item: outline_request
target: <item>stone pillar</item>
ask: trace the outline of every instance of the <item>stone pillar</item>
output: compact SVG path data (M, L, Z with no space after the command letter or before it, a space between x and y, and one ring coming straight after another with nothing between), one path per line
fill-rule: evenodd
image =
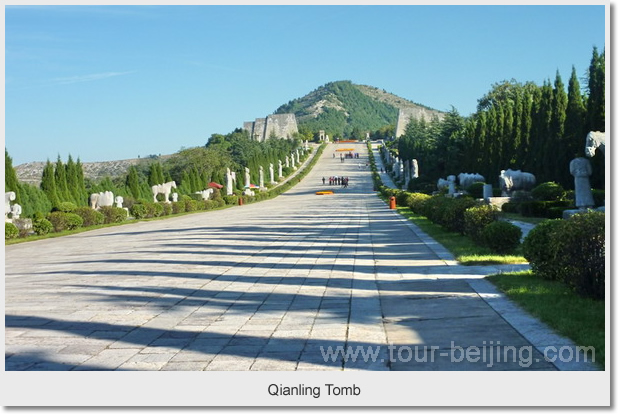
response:
M491 184L484 184L483 187L483 199L487 201L489 200L489 198L493 197L493 189Z
M448 194L450 195L454 195L455 193L455 182L456 178L454 175L450 175L447 177L448 185Z
M411 172L411 178L414 179L418 178L419 176L419 172L418 163L416 159L412 159Z
M231 171L228 167L226 170L226 195L232 195L233 193L233 183Z
M570 173L574 176L575 196L575 206L582 210L595 207L589 178L592 173L592 169L590 161L586 158L582 157L574 158L570 163Z

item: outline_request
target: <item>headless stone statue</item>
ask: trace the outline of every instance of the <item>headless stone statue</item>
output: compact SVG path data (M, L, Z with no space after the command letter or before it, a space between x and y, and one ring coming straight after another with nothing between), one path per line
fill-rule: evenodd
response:
M587 158L579 157L572 160L570 164L570 173L574 176L575 194L575 204L579 209L594 208L594 199L593 197L589 178L592 173L592 168L590 162Z

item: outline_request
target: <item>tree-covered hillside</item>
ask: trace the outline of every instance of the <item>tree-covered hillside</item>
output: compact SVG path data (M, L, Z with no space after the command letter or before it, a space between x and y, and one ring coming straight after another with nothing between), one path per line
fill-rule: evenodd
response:
M295 99L278 108L274 113L295 113L301 132L309 131L315 134L320 130L324 130L330 137L357 138L363 138L366 132L376 131L387 126L397 124L398 106L421 106L385 92L375 93L376 88L353 84L351 81L339 81L329 83L316 89L302 98Z

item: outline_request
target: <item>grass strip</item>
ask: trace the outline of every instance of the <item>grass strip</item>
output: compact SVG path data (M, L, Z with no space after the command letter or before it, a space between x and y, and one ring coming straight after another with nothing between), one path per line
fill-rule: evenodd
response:
M509 298L519 305L530 314L536 317L560 334L570 339L578 345L585 347L594 346L594 361L600 369L605 369L605 302L579 296L563 283L556 281L546 280L534 275L532 271L525 271L488 276L487 280L491 282ZM588 353L590 361L593 355Z
M452 253L460 264L467 265L515 264L527 263L521 252L521 245L516 249L513 254L507 255L501 255L494 252L489 248L478 245L468 237L454 232L449 232L425 217L414 213L407 207L401 207L397 206L397 211L403 216L415 224L422 230L442 245Z

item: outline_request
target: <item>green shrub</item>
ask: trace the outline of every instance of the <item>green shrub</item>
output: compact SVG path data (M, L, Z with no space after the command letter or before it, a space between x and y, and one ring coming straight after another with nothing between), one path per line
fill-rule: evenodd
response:
M531 269L539 277L551 280L558 280L562 271L559 265L556 265L556 251L554 242L555 233L559 227L563 225L564 220L550 220L544 221L536 225L528 234L525 238L522 245L523 255L530 264Z
M516 202L508 202L503 204L501 208L503 213L515 213L519 214L520 212L520 203Z
M422 214L424 204L431 196L427 194L421 193L410 193L408 198L407 205L410 209L410 210L416 214Z
M136 204L138 203L131 205L130 212L131 216L132 216L136 219L142 219L146 217L147 215L147 209L145 204Z
M67 221L68 221L66 216L68 213L57 211L55 211L48 214L47 218L51 223L53 227L54 232L60 232L66 230L68 225Z
M164 208L163 205L167 203L152 203L152 216L154 217L158 217L162 216L164 212Z
M127 219L127 212L122 208L110 206L102 206L99 211L103 214L104 218L104 223L107 224L123 222Z
M102 213L93 209L89 207L77 207L73 212L78 215L82 218L83 222L83 226L86 227L103 224L105 219Z
M19 230L14 224L9 222L5 222L5 240L17 238L19 234Z
M54 210L59 211L68 213L73 212L75 211L77 207L74 203L70 202L62 202L58 204L57 208Z
M443 217L446 206L450 199L443 195L435 195L437 196L432 196L423 203L422 208L423 212L421 214L428 218L431 221L437 224L443 224Z
M464 233L478 243L482 243L482 239L481 234L483 229L488 225L498 220L499 213L496 207L488 204L482 204L484 205L475 206L467 209L464 213Z
M185 211L188 212L196 211L197 209L197 203L199 203L195 200L189 199L190 200L185 200Z
M494 221L486 226L481 230L480 237L483 244L498 253L503 254L511 253L519 246L522 233L521 229L517 226L511 223L504 221Z
M531 193L532 197L536 200L543 201L553 201L562 200L566 193L564 189L560 184L553 182L545 182L532 189Z
M417 178L410 180L408 186L408 191L413 192L419 193L430 194L436 190L436 182L428 177L426 176L421 176Z
M483 198L483 190L485 183L481 182L474 182L465 189L471 197L475 198L476 199Z
M468 197L459 197L457 198L449 198L444 208L442 218L441 217L443 227L450 231L464 234L464 214L467 209L478 205L475 199Z
M174 203L172 203L172 214L177 214L184 213L185 211L185 202L183 201L178 201Z
M33 222L33 231L38 235L45 235L49 233L53 230L53 226L51 222L45 218L44 217L42 218L34 219Z
M589 212L576 214L564 221L561 226L556 229L552 242L555 246L556 255L559 265L564 269L562 275L563 281L573 287L578 294L602 300L605 296L605 214L601 212L591 211Z
M396 202L398 206L407 206L408 204L408 200L410 193L409 193L405 191L400 191L395 194L396 199Z
M557 207L569 207L571 202L566 200L559 200L555 201L527 201L520 203L520 210L522 215L527 217L531 217L550 218L548 212L550 208Z
M172 204L170 203L164 203L163 206L163 211L162 215L164 216L168 216L172 214Z
M67 230L73 230L79 228L83 226L83 219L78 215L74 213L65 213L66 215Z

